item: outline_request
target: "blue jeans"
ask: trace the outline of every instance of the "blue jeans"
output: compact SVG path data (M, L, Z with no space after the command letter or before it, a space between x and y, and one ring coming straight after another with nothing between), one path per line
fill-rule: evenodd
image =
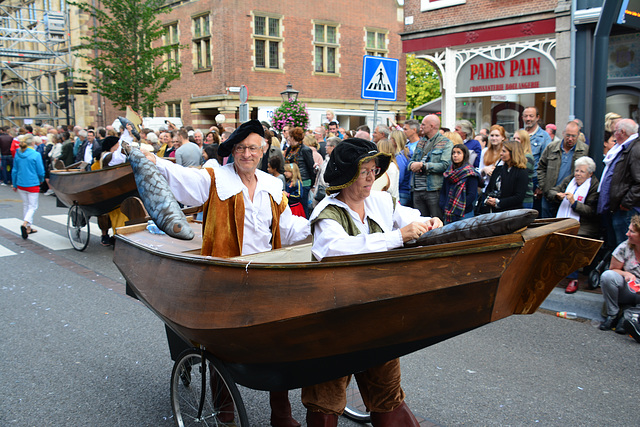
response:
M559 206L559 204L551 202L550 202L545 198L543 196L542 201L542 210L541 214L542 214L541 218L554 218L556 217Z
M631 218L635 213L634 209L629 211L625 211L619 210L611 213L611 222L615 236L616 240L616 246L623 242L627 240L626 233L627 233Z
M1 163L0 180L7 185L11 183L11 170L13 161L13 157L9 154L10 155L1 155Z
M399 201L402 206L411 207L413 206L412 201L411 193L409 192L400 192L399 195Z
M302 192L300 198L301 203L302 203L306 218L309 218L310 214L310 208L309 195L310 187L303 186L302 188Z

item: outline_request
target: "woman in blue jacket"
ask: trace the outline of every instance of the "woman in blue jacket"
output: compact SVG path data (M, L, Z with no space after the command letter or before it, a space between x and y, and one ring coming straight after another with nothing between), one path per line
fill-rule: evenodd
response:
M34 144L34 140L32 135L26 135L22 140L16 153L13 160L12 176L13 190L19 192L23 201L23 223L21 227L21 235L24 240L29 235L38 231L32 228L33 218L34 214L38 207L38 200L40 188L40 184L44 181L45 172L42 157L35 149Z

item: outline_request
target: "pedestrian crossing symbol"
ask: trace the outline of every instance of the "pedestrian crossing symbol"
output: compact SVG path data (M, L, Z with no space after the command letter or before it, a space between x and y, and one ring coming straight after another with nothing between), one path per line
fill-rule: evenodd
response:
M363 65L362 90L361 98L366 99L374 99L395 101L397 97L398 59L370 56L364 56Z
M393 93L393 89L390 82L384 67L382 63L380 63L377 69L372 78L369 82L367 86L367 90L372 91L384 92Z

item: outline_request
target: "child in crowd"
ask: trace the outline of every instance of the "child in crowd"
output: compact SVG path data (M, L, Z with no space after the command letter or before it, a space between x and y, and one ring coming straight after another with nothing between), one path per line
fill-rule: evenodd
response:
M286 179L284 175L279 172L282 170L282 162L281 157L275 156L269 159L267 169L268 173L278 178L282 181L283 185L283 189L286 189L287 185Z
M286 184L285 191L289 197L288 204L293 214L302 217L306 217L301 201L302 187L302 181L298 166L294 163L289 163L285 165L284 175L286 179Z

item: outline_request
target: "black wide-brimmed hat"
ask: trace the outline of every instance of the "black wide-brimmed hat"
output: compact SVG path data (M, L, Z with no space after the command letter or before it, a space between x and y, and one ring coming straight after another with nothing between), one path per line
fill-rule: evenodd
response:
M113 146L114 146L118 143L119 139L118 137L114 136L109 136L105 138L101 141L102 152L109 152Z
M218 149L218 156L227 157L232 153L234 145L241 142L245 139L252 133L257 133L264 139L264 129L260 121L254 119L244 123L237 128L229 137L225 142L221 143Z
M341 142L334 148L332 152L324 174L324 178L328 185L325 191L329 194L339 191L351 185L359 176L361 165L371 160L376 160L377 165L381 171L376 175L376 179L380 176L385 173L389 166L391 159L391 155L387 153L383 153L379 151L374 143L360 138L350 138Z

